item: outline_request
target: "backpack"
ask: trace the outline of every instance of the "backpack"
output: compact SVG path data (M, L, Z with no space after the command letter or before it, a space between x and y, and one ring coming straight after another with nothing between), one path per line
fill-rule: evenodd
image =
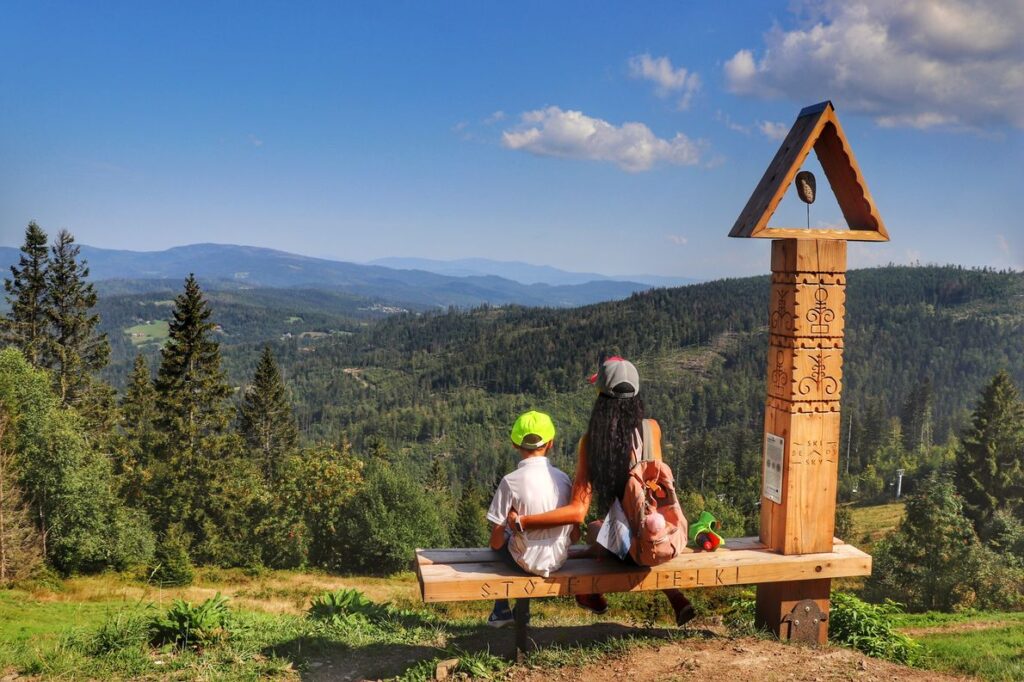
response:
M632 532L632 539L629 552L634 561L640 566L655 566L671 560L680 554L687 543L688 524L676 496L673 473L668 465L653 458L654 441L650 420L644 419L643 424L643 435L635 434L631 468L621 502L626 517ZM662 525L655 515L659 513L664 520Z

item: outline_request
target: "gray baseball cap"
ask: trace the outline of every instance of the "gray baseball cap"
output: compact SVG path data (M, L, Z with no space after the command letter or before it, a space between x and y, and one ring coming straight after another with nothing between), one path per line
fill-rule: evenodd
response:
M617 398L632 398L639 394L640 387L639 374L635 366L630 362L620 357L616 356L604 361L596 374L591 377L591 383L595 383L600 392L606 395Z

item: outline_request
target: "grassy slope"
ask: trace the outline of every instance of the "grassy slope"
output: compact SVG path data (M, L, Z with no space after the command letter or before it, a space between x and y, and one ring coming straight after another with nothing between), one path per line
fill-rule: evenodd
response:
M1024 613L982 612L967 612L948 614L930 612L922 614L908 614L899 618L900 629L909 634L926 647L928 654L925 664L931 669L962 673L977 676L987 680L1024 680Z
M853 516L855 536L853 542L866 550L881 538L895 530L903 518L905 511L905 505L902 501L889 504L861 507L853 506L851 510Z

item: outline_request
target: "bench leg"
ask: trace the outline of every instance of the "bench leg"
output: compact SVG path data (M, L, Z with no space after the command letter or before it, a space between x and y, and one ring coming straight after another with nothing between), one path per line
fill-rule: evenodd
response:
M530 617L530 599L520 598L515 600L515 605L513 611L515 630L515 651L516 661L519 665L524 662L528 643L528 628Z
M812 580L766 583L757 585L755 623L758 627L767 629L783 640L798 640L825 645L828 637L828 616L831 579ZM809 621L803 614L794 611L794 607L804 600L811 600L825 617L820 616L811 610ZM815 619L817 628L808 632L808 624L813 628ZM807 622L799 623L802 616ZM810 607L806 604L800 611Z

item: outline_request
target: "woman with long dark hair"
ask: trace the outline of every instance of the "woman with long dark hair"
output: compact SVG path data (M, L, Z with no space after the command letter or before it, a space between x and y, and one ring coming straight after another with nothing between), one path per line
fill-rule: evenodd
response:
M510 525L520 529L545 528L568 524L579 524L584 521L593 499L596 503L598 518L604 518L614 500L621 499L624 492L638 435L643 433L644 403L639 394L640 385L638 372L633 364L619 357L613 357L602 362L598 372L592 379L599 392L590 417L587 432L580 441L571 501L568 505L542 514L518 516L513 512L509 518ZM688 622L695 614L689 600L677 589L663 590L672 605L678 626ZM607 610L607 602L601 594L576 595L577 604L599 615ZM661 431L656 421L649 420L654 459L661 461L660 442ZM593 545L600 522L593 522L589 530L587 541Z

